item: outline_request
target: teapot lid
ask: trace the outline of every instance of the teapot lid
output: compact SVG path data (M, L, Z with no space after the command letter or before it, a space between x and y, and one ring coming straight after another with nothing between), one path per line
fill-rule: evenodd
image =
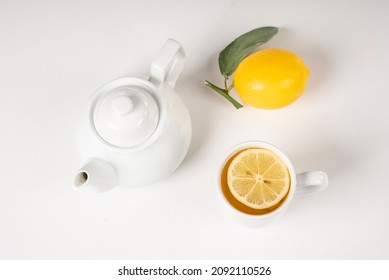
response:
M153 133L158 125L159 117L159 110L156 102L149 92L141 88L133 86L124 86L112 90L108 92L98 100L93 113L93 121L97 132L104 140L113 145L126 148L132 147L140 144L149 138Z

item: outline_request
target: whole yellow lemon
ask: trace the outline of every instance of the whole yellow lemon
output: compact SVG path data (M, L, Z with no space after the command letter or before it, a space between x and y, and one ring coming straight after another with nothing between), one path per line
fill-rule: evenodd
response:
M234 74L234 82L236 90L243 102L254 107L266 109L274 109L281 108L290 104L301 96L305 88L310 72L302 59L298 56L290 51L280 49L270 48L257 51L246 57L238 66Z

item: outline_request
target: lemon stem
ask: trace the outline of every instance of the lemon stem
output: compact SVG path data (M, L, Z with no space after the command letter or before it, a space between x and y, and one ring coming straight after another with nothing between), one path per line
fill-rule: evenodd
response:
M237 109L241 108L244 106L238 102L232 97L229 95L229 91L234 87L233 82L228 88L227 85L227 79L225 79L225 89L223 89L206 80L204 84L221 95L225 98Z
M233 87L234 89L234 83L230 83L232 84L227 88L228 93Z

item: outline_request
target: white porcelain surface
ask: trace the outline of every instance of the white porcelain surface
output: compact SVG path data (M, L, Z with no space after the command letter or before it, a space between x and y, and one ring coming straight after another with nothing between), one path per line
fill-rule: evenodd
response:
M21 1L2 1L0 12L0 97L0 259L260 259L389 259L389 179L386 175L389 164L388 88L387 84L389 64L389 1L284 0L268 1L241 0L185 1L130 0L125 1ZM151 63L166 39L172 36L184 46L187 55L184 68L174 88L191 113L193 132L189 150L181 165L167 178L149 186L137 188L116 187L102 195L72 190L76 168L83 166L76 143L76 124L88 98L104 83L123 76L149 73ZM226 214L226 205L220 197L215 180L218 166L231 146L250 139L265 141L280 147L293 163L296 171L323 170L329 175L330 185L327 190L305 197L296 196L281 219L269 227L254 229L239 225ZM205 78L220 85L223 81L217 65L217 53L235 37L253 28L270 24L280 27L279 33L265 46L288 49L300 55L311 71L305 93L293 104L281 110L267 111L247 107L237 110L221 97L203 85Z
M158 124L159 116L159 112L157 104L153 97L145 90L130 85L126 87L117 88L102 95L104 96L99 96L99 100L94 102L93 115L93 124L99 136L112 145L125 148L137 146L147 140L154 132Z
M119 78L108 83L94 93L86 105L79 121L77 137L80 155L88 165L94 157L113 168L115 172L114 185L110 180L112 176L104 180L93 180L94 176L102 177L101 172L94 172L91 168L84 183L75 186L78 191L88 187L97 191L108 190L117 185L124 187L134 187L146 185L162 179L168 176L177 168L184 158L188 150L191 137L191 121L188 111L173 88L183 66L184 60L184 52L180 44L176 40L168 39L156 59L152 62L150 78L130 77ZM75 182L80 182L77 178L84 173L85 165L76 174Z

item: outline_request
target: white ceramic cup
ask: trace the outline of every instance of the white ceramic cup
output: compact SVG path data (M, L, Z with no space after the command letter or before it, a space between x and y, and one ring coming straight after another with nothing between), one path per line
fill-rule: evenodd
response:
M295 195L312 194L326 189L328 185L328 177L326 173L322 171L312 171L296 174L293 165L286 155L278 148L268 143L259 141L248 141L236 145L229 150L223 159L223 161L220 166L217 179L220 193L228 207L227 207L234 218L238 220L239 223L254 227L260 227L268 225L272 223L282 215L290 204ZM247 149L248 148L263 148L274 152L286 165L289 171L290 179L290 189L286 197L281 204L281 205L272 211L264 214L249 214L235 208L228 200L225 194L225 189L223 192L222 181L223 177L225 177L227 172L225 166L228 161L241 150Z

